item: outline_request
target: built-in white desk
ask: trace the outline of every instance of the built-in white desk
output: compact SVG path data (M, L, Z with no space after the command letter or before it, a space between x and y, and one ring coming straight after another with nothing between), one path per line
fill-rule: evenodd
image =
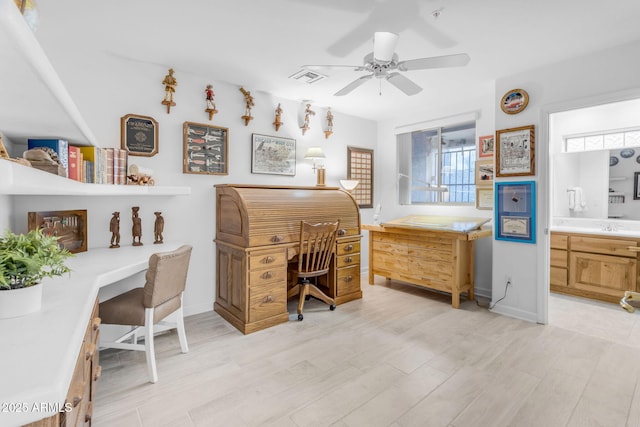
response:
M129 277L147 269L150 254L174 250L183 243L166 243L160 245L148 244L138 247L126 246L116 249L100 248L81 253L68 260L67 264L72 270L72 274L44 281L42 309L38 312L21 317L0 320L0 406L0 426L18 426L52 416L53 412L33 412L34 403L39 409L42 403L63 405L67 394L80 348L99 288ZM6 411L12 403L28 408L27 412Z

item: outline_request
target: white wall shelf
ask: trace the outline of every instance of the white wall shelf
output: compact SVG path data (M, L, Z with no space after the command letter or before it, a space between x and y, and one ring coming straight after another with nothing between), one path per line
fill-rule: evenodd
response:
M86 184L3 159L0 159L0 175L2 179L0 183L0 194L11 195L56 195L79 196L125 196L129 195L144 196L164 196L187 195L191 193L191 188L186 186L149 186L127 185L95 184Z

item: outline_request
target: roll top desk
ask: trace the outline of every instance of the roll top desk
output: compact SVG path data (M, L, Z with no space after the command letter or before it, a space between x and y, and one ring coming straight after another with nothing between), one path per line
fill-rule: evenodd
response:
M287 300L287 287L290 280L288 266L297 256L301 221L315 223L340 221L334 257L327 278L319 278L319 286L339 304L363 297L360 285L360 251L361 227L358 205L350 194L336 187L300 187L243 185L225 184L216 186L216 292L214 310L244 334L253 332L288 321Z

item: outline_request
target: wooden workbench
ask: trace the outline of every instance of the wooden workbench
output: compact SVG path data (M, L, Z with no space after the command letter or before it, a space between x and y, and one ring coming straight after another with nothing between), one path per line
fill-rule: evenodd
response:
M407 282L418 286L450 293L452 297L452 308L459 308L460 294L466 292L469 299L474 299L474 244L476 239L492 235L491 229L483 229L481 225L490 220L483 218L445 217L413 215L384 223L380 225L363 225L361 229L369 231L369 284L373 285L375 275Z

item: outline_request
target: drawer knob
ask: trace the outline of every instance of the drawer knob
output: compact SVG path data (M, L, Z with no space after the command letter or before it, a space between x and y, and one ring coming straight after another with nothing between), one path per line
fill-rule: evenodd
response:
M269 279L273 277L271 276L273 276L271 272L266 272L262 274L262 277L265 279Z
M353 261L352 257L348 256L350 257L347 257L343 260L347 263L351 263Z
M337 235L342 236L346 235L347 231L346 229L340 229L337 231Z
M101 325L101 318L99 317L95 317L92 322L92 327L93 331L97 331L98 330L100 325Z
M269 295L264 298L264 302L269 303L273 302L274 300L273 296L271 295Z
M345 251L348 252L352 251L354 248L352 244L348 244L350 245L346 245L344 248Z
M271 238L271 240L272 242L277 243L282 241L284 237L276 235Z
M345 282L351 282L353 279L354 278L350 275L344 278Z
M90 360L93 356L95 352L96 348L96 344L94 343L90 343L85 353L85 358L86 360Z
M97 365L99 366L96 366L94 374L93 379L94 382L98 380L100 378L102 369L101 365Z
M270 256L268 256L264 258L264 262L265 264L269 264L273 262L274 262L274 258Z

